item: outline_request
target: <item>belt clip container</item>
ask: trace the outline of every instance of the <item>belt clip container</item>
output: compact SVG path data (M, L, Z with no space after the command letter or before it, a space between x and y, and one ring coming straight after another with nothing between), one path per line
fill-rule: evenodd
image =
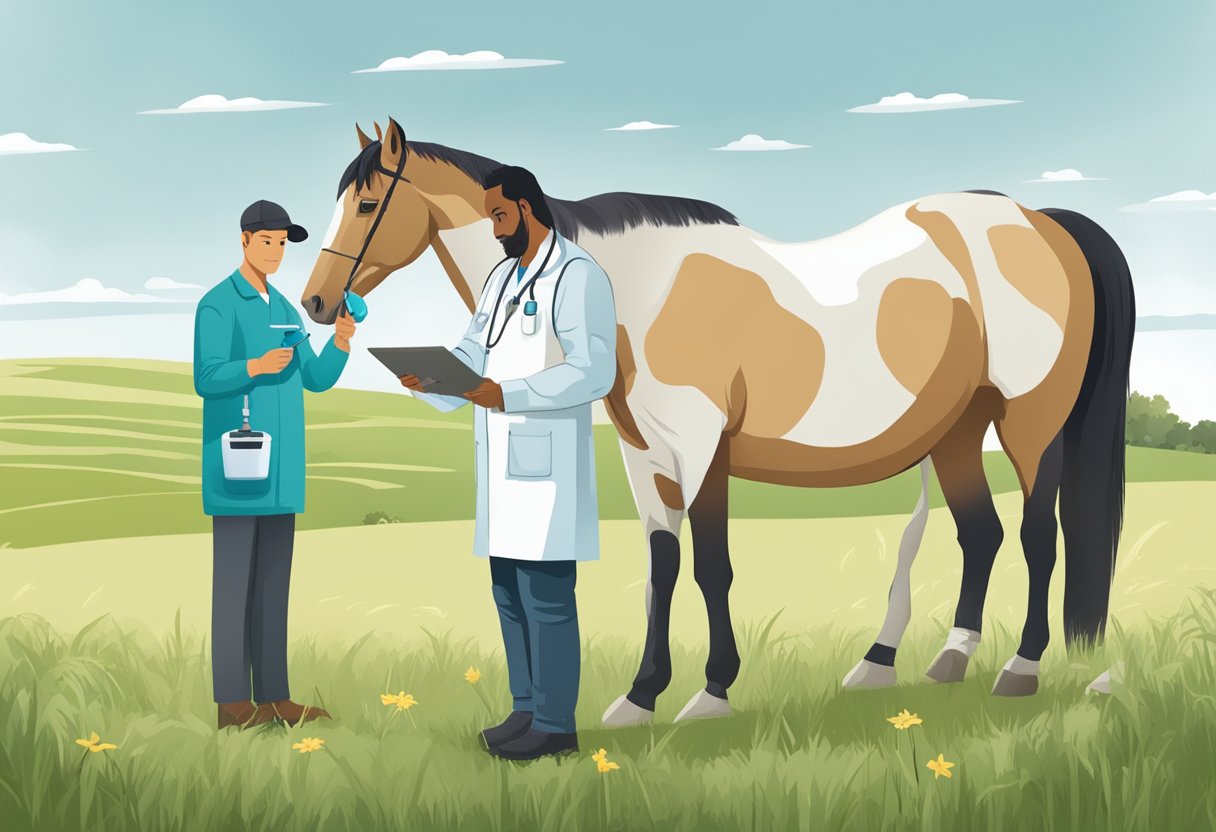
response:
M271 449L271 437L268 433L252 430L249 421L249 397L245 394L243 411L244 422L241 429L225 433L222 438L222 459L225 478L231 480L259 480L268 478Z

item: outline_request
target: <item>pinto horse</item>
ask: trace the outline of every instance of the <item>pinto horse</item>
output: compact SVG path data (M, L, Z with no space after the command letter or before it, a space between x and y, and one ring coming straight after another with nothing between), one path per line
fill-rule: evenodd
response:
M982 465L982 440L992 424L1016 471L1024 500L1021 540L1029 573L1028 609L1020 647L997 680L994 694L1025 695L1037 690L1039 660L1048 642L1048 588L1056 557L1057 501L1065 545L1064 631L1068 642L1094 642L1103 635L1123 513L1125 413L1135 301L1127 262L1111 237L1089 218L1062 209L1029 210L1001 193L941 193L897 205L835 236L809 242L781 243L740 225L730 212L702 200L615 192L575 201L548 198L558 232L584 247L612 278L618 319L618 377L604 404L616 428L650 557L646 596L648 626L642 659L631 689L604 714L608 725L644 724L670 680L669 618L680 562L679 528L686 514L692 527L694 576L706 602L710 635L705 687L685 707L680 718L729 714L727 692L741 667L729 607L728 477L803 487L834 487L876 482L920 465L924 485L932 464L957 527L964 567L954 627L928 675L940 681L959 681L979 640L985 594L1003 534ZM470 311L500 250L486 224L483 183L496 161L436 144L410 141L392 119L375 141L356 126L361 150L340 178L335 215L301 301L313 321L330 323L341 309L343 284L362 296L432 247ZM905 535L887 626L845 684L889 684L907 612L907 573L923 527L923 503Z

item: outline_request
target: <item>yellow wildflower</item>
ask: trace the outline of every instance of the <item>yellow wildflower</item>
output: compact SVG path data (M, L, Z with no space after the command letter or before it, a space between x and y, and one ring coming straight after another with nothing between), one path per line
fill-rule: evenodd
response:
M905 730L914 725L921 725L923 721L918 715L910 713L907 709L905 709L895 716L887 718L887 721L893 725L897 730Z
M85 748L89 751L95 753L118 748L113 743L101 743L99 735L95 732L91 732L91 739L79 739L75 740L76 744Z
M465 671L464 676L465 680L471 684L477 683L481 677L481 672L473 667L471 666Z
M597 763L597 769L599 773L605 773L609 771L616 770L620 768L619 764L607 760L607 753L605 748L600 748L598 752L592 755L593 760Z
M292 745L293 750L298 750L301 754L313 752L319 750L325 743L325 739L306 737L303 740Z
M944 755L939 754L936 760L930 760L925 766L935 773L935 779L942 776L948 778L952 778L952 772L949 770L957 764L945 761Z
M400 710L407 710L417 704L417 700L413 696L402 691L397 694L381 694L381 701L385 706L394 705Z

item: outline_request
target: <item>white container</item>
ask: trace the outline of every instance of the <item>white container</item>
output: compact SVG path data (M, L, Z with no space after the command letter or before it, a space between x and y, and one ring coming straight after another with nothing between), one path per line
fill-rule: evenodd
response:
M268 433L251 430L249 422L249 396L245 395L243 411L244 423L241 429L225 433L221 439L222 451L222 460L225 478L231 480L260 480L268 478L272 437Z
M222 438L222 458L225 478L231 480L259 480L268 478L272 437L267 433L259 431L237 430L225 434Z

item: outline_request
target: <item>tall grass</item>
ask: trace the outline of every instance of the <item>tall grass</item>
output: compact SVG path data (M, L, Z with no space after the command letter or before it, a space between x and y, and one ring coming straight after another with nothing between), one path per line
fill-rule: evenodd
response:
M332 709L336 721L218 733L210 695L209 652L202 639L175 626L166 635L121 628L106 616L68 637L34 616L0 619L0 828L7 830L329 830L430 829L526 830L1097 829L1200 830L1216 827L1213 763L1216 753L1216 592L1206 591L1174 617L1134 631L1114 631L1103 653L1069 656L1053 648L1044 664L1044 687L1036 697L1009 701L988 695L993 678L1016 644L1007 633L988 633L965 683L949 686L914 683L883 691L842 693L837 682L866 645L864 635L824 629L781 635L779 619L742 628L743 673L731 696L736 712L730 719L671 724L675 712L703 682L695 671L704 656L676 647L676 676L652 727L610 731L598 727L598 715L628 684L636 667L637 645L596 636L586 645L579 713L581 754L524 765L493 760L481 750L475 732L498 718L509 701L502 660L447 632L411 644L377 633L347 645L299 642L292 651L293 697ZM1084 686L1112 661L1121 661L1125 683L1110 698L1083 694ZM932 658L932 644L900 653L900 673L910 680ZM402 713L380 703L379 694L401 690L416 696L418 705ZM936 779L924 764L939 753L957 764L952 779ZM925 723L900 733L884 719L906 707ZM92 754L74 743L94 730L118 749ZM621 769L600 775L589 755L602 746ZM301 755L290 746L306 735L325 739L323 750ZM462 678L470 664L484 673L476 689Z

